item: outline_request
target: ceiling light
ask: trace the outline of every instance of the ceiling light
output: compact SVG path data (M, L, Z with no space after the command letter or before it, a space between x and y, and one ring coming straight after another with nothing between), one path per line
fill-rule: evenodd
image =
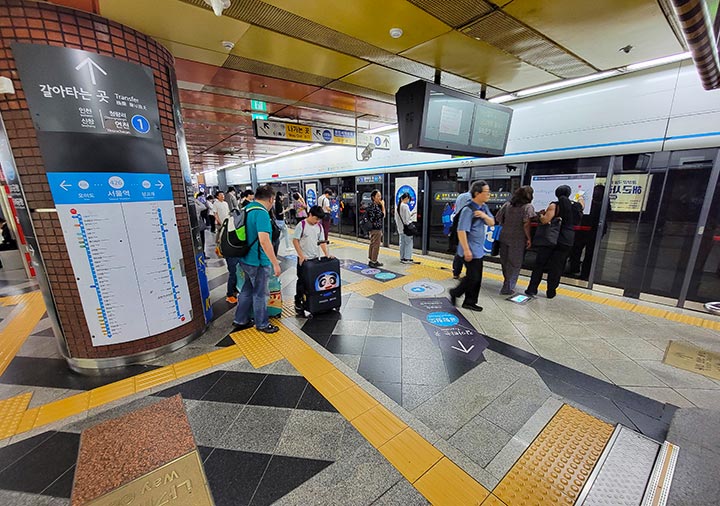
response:
M503 95L491 98L491 99L487 100L492 103L501 103L517 98L517 95L513 94L506 94L508 95Z
M637 63L628 65L620 69L622 72L635 71L640 70L675 62L690 58L692 54L689 52L677 54L655 59Z
M517 91L515 94L519 97L523 97L547 92L579 85L585 83L603 79L619 74L618 69L594 74L573 79L564 80L540 86Z
M403 30L400 28L394 27L396 28L391 28L389 31L390 36L395 39L396 39L400 38L403 34Z
M224 48L229 51L230 51L234 48L235 44L231 41L222 41L221 43L223 47Z
M368 130L366 130L362 133L371 134L372 134L384 132L396 130L397 130L399 125L395 124L393 125L387 125Z

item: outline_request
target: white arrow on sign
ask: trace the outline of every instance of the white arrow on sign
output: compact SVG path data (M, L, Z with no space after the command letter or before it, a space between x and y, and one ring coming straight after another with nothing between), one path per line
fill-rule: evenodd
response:
M455 349L462 352L467 354L468 353L476 346L471 344L470 348L466 348L464 344L460 341L458 339L458 343L460 346L460 348L453 346L450 348Z
M162 189L164 186L164 184L160 181L159 181L154 185L160 189Z
M322 130L318 129L314 129L313 132L314 137L318 140L323 140L322 132L323 132Z
M97 85L95 76L94 69L95 68L100 71L103 75L107 75L107 72L103 69L96 63L92 59L88 57L75 67L76 70L79 70L86 65L89 70L91 79L93 85Z
M59 186L64 190L67 191L69 191L68 188L73 186L71 184L67 184L65 180L63 180L60 184Z

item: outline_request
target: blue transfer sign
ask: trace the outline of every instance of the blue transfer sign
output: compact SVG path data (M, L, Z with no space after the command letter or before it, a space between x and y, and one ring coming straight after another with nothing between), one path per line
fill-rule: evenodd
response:
M332 132L329 130L325 129L322 133L323 140L324 140L327 142L331 142L332 140Z
M140 133L144 134L149 132L150 128L150 124L148 120L144 116L140 115L136 115L131 118L131 123L134 129Z
M447 312L433 312L428 314L426 318L429 323L436 326L443 327L451 327L457 325L459 322L459 318L455 315L451 313Z

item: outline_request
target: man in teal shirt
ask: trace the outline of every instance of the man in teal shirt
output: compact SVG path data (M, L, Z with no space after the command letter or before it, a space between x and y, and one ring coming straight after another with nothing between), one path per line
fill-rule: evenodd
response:
M238 296L238 302L233 323L236 330L248 328L254 324L258 330L267 333L273 333L279 331L278 327L269 323L267 305L269 293L268 288L268 281L271 267L276 276L280 276L281 272L279 262L274 252L271 240L272 227L269 211L272 207L274 199L274 191L268 184L258 188L255 194L255 200L244 207L247 214L246 226L248 243L252 245L248 254L239 259L239 264L244 273L245 280L241 291Z

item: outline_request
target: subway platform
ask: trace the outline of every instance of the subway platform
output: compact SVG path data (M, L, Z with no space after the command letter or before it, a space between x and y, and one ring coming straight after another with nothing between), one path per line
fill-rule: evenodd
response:
M285 304L278 334L264 335L251 329L231 334L233 307L225 301L226 268L211 254L207 264L215 318L200 339L158 360L126 367L112 376L86 377L71 373L57 353L49 322L31 283L11 279L0 282L0 347L0 505L79 505L74 489L82 431L180 395L215 505L521 505L622 505L659 504L706 506L717 504L720 496L720 380L667 365L663 360L670 341L720 353L720 318L565 286L552 301L541 296L522 306L500 297L501 275L487 263L480 300L481 314L447 306L447 289L455 285L447 261L420 256L421 265L401 265L396 250L382 249L380 272L364 270L367 245L333 238L330 252L342 259L343 301L341 310L307 319L293 316L294 256L284 257L282 281ZM149 440L161 442L166 426L145 426Z

